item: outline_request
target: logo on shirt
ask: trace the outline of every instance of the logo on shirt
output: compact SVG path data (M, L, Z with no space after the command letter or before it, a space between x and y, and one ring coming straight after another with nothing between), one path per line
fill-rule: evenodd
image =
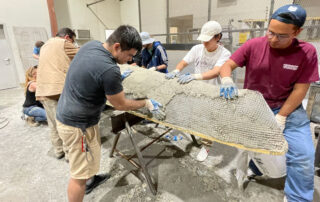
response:
M296 71L298 68L298 66L296 65L284 64L283 67L285 69L292 70Z

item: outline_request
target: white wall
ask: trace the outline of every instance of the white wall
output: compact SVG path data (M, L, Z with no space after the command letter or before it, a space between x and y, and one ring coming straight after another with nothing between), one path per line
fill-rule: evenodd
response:
M122 0L120 3L120 7L121 23L123 24L130 25L136 28L138 31L139 33L139 15L138 4L138 0Z
M201 28L204 23L207 22L208 18L208 0L197 0L196 2L193 0L172 0L170 1L169 10L169 17L175 17L189 15L193 15L193 28ZM182 8L181 4L182 5L184 6Z
M166 33L166 0L141 0L141 17L142 31L149 32L149 34L157 34L161 33L162 34ZM162 41L160 42L165 42L165 37L155 37L156 39ZM179 7L182 8L184 7Z
M91 39L99 40L103 42L105 41L105 29L113 29L118 27L121 23L120 9L120 5L119 0L108 0L89 6L103 22L107 27L107 28L100 22L90 10L87 6L87 4L92 3L92 0L56 0L55 6L55 10L59 27L67 26L73 29L90 29Z
M21 26L22 27L41 27L47 30L48 36L51 33L49 16L48 11L47 5L47 1L31 0L26 1L18 0L9 0L11 1L4 0L0 0L0 23L6 26L9 38L9 43L13 52L15 62L17 79L19 83L23 83L25 79L24 76L25 72L22 64L16 40L15 39L13 31L13 27ZM30 51L30 55L32 55L32 48Z
M320 15L320 1L318 0L301 0L300 3L307 11L307 17L319 17Z
M58 29L65 27L71 27L71 23L70 18L71 18L69 10L69 5L68 1L64 0L54 0L54 5L56 17L57 21Z

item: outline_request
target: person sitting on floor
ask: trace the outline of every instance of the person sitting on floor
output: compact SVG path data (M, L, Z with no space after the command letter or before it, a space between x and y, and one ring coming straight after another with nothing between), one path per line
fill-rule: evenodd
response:
M45 111L42 105L39 101L36 101L35 94L36 88L37 66L34 66L29 68L26 72L25 93L26 98L24 103L23 106L23 113L28 116L27 119L27 123L32 126L37 126L41 123L38 122L42 122L47 121L47 119Z

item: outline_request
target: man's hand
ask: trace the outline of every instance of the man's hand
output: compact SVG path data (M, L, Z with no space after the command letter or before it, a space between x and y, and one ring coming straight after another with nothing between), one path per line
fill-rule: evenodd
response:
M123 80L129 76L129 75L134 71L129 69L127 70L126 70L122 73L121 78Z
M232 99L238 96L238 89L234 82L233 81L231 77L223 77L221 80L220 93L220 97L224 97L226 99Z
M179 75L180 71L181 70L176 69L171 72L166 74L165 77L167 79L172 79L177 76Z
M180 76L179 75L178 83L183 84L189 83L190 81L195 80L202 80L202 75L200 74L192 74L186 73L188 74L184 74Z
M276 114L275 118L279 127L280 127L282 133L285 128L286 120L287 117L285 116L281 116L283 115Z
M152 113L155 118L159 120L163 120L165 117L165 113L159 108L162 108L162 105L158 102L152 99L147 99L146 102L145 107Z
M157 67L153 66L155 67L151 67L147 70L156 71L157 71Z

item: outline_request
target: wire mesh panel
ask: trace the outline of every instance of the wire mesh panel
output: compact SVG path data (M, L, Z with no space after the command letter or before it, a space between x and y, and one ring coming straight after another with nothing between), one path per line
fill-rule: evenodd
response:
M129 68L135 71L127 78L123 82L125 93L131 95L132 98L152 98L163 104L166 115L164 122L169 124L181 130L197 135L201 134L205 138L225 144L253 151L271 154L284 154L287 149L287 144L282 133L275 120L274 115L260 93L248 90L240 90L238 99L229 101L219 97L219 87L215 86L199 81L195 81L185 85L180 85L176 79L170 80L166 80L164 74L158 72L130 66L128 65L122 65L121 70ZM142 114L147 114L147 110L139 110Z

